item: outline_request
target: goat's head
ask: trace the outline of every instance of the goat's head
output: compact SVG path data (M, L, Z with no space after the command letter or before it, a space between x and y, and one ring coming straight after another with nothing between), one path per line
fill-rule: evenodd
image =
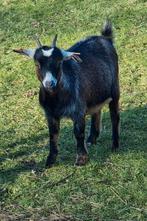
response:
M20 54L25 55L33 59L34 59L35 64L38 78L41 82L46 91L50 93L54 93L57 89L60 81L61 75L61 65L64 60L73 59L76 61L80 61L79 54L80 53L71 52L61 49L60 49L56 47L57 35L56 35L53 41L51 46L43 46L37 37L35 37L35 38L37 42L37 48L31 49L22 49L14 50L14 52L16 52Z

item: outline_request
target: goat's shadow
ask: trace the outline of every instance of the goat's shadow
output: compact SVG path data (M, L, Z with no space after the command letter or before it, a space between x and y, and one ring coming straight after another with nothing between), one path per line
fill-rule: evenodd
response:
M110 117L108 112L104 113L103 112L102 123L102 128L101 133L98 139L97 140L97 144L92 146L88 147L90 162L97 161L102 163L112 154L127 154L128 150L130 152L137 152L141 151L146 152L147 148L147 141L146 137L147 127L147 106L143 106L145 107L141 107L125 110L126 111L121 111L120 116L121 114L120 133L120 148L114 153L112 153L111 148L111 142L112 144L111 135L111 124ZM60 164L67 164L71 165L71 163L75 161L74 160L76 153L76 143L72 137L73 137L71 131L72 131L70 127L64 126L66 127L62 128L60 142L60 151L59 158L58 160ZM87 137L90 127L90 119L89 116L87 120L86 133L86 137ZM68 140L70 136L71 140Z
M146 152L147 144L146 136L147 126L147 106L138 108L125 110L121 112L121 134L120 138L121 142L121 147L117 153L111 153L111 125L110 118L108 113L104 113L102 123L102 131L96 145L90 147L89 150L90 163L97 162L100 164L105 162L111 154L127 154L127 152ZM7 158L12 159L19 160L15 167L7 169L3 168L1 172L1 176L2 184L13 183L20 173L29 171L34 170L38 171L38 169L42 171L44 170L45 161L48 154L49 148L47 144L48 136L48 132L46 128L38 135L27 138L20 139L17 143L11 143L7 148L12 148L16 146L24 147L17 152L6 155L0 160L4 162ZM65 165L72 166L76 157L76 144L73 133L73 129L72 125L68 126L63 122L60 133L59 144L59 154L57 162L55 166L61 165ZM87 122L86 135L90 126L90 120L88 117ZM34 158L37 156L41 156L39 162ZM41 145L43 140L45 140L46 146ZM0 197L4 197L3 192ZM36 151L36 146L40 146L38 147Z

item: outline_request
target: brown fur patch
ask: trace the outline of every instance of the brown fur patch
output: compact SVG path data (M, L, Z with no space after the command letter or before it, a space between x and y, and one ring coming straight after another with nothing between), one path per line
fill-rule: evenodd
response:
M35 64L36 66L36 72L38 79L38 80L42 82L42 79L40 69L39 64Z

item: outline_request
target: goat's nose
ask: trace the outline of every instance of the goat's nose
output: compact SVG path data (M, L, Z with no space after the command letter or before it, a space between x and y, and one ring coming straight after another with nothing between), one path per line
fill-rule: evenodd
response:
M56 84L53 80L50 82L50 87L53 88L57 85Z
M45 84L45 88L49 88L47 89L51 88L53 88L51 89L55 88L56 84L56 81L55 83L52 79L52 81L46 81Z

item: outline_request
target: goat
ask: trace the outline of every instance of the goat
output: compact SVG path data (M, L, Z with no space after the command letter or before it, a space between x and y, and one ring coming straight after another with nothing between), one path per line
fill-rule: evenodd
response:
M101 110L104 104L109 104L110 113L112 125L112 151L116 150L119 146L119 88L118 65L118 57L115 49L113 45L113 34L111 22L107 21L103 27L100 36L91 36L78 42L67 50L60 49L56 46L57 34L55 37L51 46L43 46L37 37L37 48L33 49L19 49L14 51L20 54L26 55L34 59L36 67L38 79L40 80L41 84L39 95L39 101L44 110L48 124L50 139L50 152L47 158L46 167L50 167L55 163L58 152L57 142L58 138L61 118L66 117L72 119L74 126L74 132L77 143L77 156L75 164L78 165L85 165L88 160L88 153L85 141L85 116L90 113L91 117L91 125L90 134L87 140L88 145L96 144L96 140L100 132Z

